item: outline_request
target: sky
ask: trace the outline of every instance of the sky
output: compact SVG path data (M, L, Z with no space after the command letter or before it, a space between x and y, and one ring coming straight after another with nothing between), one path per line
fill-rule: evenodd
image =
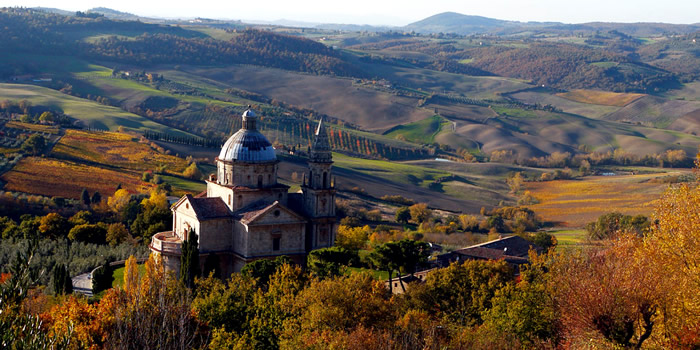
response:
M72 11L85 10L96 7L105 7L149 17L178 18L190 18L199 17L219 19L261 20L270 21L282 19L321 23L344 23L401 26L435 14L448 11L507 20L524 21L552 21L568 23L579 23L596 21L613 22L658 22L690 24L700 22L700 1L694 0L510 0L355 0L348 1L320 0L204 0L190 1L136 0L52 0L0 0L0 7L14 6L33 7L37 6L58 8Z

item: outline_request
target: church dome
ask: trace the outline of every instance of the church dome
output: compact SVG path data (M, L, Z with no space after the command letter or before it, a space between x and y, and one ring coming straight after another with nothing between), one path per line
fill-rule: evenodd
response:
M264 163L277 161L274 149L268 139L256 129L256 115L252 110L248 110L243 113L243 127L230 137L223 146L219 155L219 160L228 161L235 161L251 163Z

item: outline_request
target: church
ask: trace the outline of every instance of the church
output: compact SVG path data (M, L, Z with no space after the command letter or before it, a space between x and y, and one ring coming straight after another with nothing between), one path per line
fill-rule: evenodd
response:
M150 246L152 252L162 257L167 269L177 274L179 270L182 244L191 228L198 235L200 266L215 264L223 277L240 271L246 263L259 259L268 259L283 255L289 256L295 263L303 264L308 253L315 249L330 247L334 244L336 231L335 204L335 182L332 178L332 153L323 120L319 121L309 153L308 169L304 174L300 192L289 194L289 186L279 183L277 177L279 162L271 142L256 129L257 116L253 110L249 109L242 114L242 127L225 142L216 160L217 172L208 177L206 191L195 196L185 195L171 207L173 218L172 231L160 232L153 236Z

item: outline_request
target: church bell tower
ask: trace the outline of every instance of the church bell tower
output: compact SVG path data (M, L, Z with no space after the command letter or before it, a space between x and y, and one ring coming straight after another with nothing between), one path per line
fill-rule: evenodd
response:
M330 247L334 244L336 230L335 201L335 182L332 176L332 155L327 133L322 118L316 129L313 142L309 152L308 171L304 176L302 188L305 214L310 218L310 223L307 227L306 244L307 252L316 249Z

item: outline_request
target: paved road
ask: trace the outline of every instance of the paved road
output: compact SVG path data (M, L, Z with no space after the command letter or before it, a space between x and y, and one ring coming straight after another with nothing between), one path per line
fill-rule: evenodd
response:
M80 293L85 295L89 297L93 295L92 292L92 279L88 279L88 275L91 273L85 273L76 276L72 278L73 291L76 293Z

